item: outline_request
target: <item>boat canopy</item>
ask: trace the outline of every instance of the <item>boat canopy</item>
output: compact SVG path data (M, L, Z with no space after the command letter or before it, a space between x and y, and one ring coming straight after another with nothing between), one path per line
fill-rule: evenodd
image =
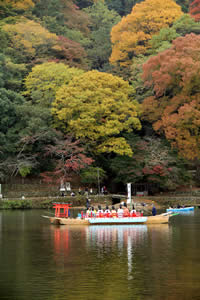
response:
M68 218L69 216L69 211L71 204L65 203L53 203L53 208L55 208L55 217L62 218Z

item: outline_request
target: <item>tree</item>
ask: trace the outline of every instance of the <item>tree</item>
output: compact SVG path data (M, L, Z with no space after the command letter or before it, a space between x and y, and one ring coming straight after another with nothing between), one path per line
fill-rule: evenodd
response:
M153 95L153 93L152 88L146 87L142 78L143 66L143 64L150 58L143 55L138 55L138 56L134 58L131 66L130 67L130 72L129 81L133 87L134 89L134 98L140 103L142 103L144 99L148 97L149 96Z
M110 11L102 1L99 1L92 6L84 10L89 15L91 22L90 27L91 33L90 31L88 42L85 46L86 50L88 54L88 57L91 63L91 68L94 69L94 68L99 70L103 69L104 65L109 62L109 57L111 53L111 48L110 33L111 29L115 24L119 22L120 18L116 12L112 10Z
M173 26L170 28L162 28L159 33L160 34L155 35L154 34L149 42L149 47L148 54L153 55L157 54L171 47L171 44L173 40L180 36L176 31Z
M191 16L195 19L196 22L200 21L200 1L198 0L190 0L189 12Z
M189 1L191 0L176 0L176 3L181 6L182 10L184 13L188 13L189 7Z
M148 48L148 41L151 39L152 35L157 34L161 29L172 25L174 21L178 19L182 15L181 8L172 0L167 1L159 0L147 0L134 6L131 13L127 17L123 17L121 21L113 27L111 34L111 39L113 46L112 50L112 54L110 58L110 62L115 65L118 61L122 65L130 64L132 57L140 54L144 54Z
M75 29L85 33L88 33L88 26L89 22L87 14L83 11L79 9L73 0L38 0L33 11L34 14L41 19L46 16L51 17L55 17L57 22L59 25L67 27L71 29Z
M106 173L102 168L94 167L95 166L90 166L86 168L82 170L81 170L80 174L81 178L81 182L85 184L93 184L97 185L97 190L98 188L98 180L100 184L101 183L107 178Z
M83 48L79 43L70 40L64 37L51 33L46 29L39 24L34 21L22 17L20 19L15 17L14 23L8 24L3 25L3 31L8 34L9 42L5 50L17 63L21 63L42 62L52 59L62 60L62 61L66 62L71 66L76 66L87 67L85 60L86 54Z
M200 138L199 131L200 117L199 112L200 90L200 40L200 35L191 34L184 37L180 37L175 40L171 48L149 59L143 67L143 79L147 87L153 87L154 92L154 96L145 99L143 103L143 118L153 123L154 129L159 132L164 132L166 137L178 150L180 154L188 159L200 158Z
M153 136L150 137L146 136L142 138L134 134L130 134L126 137L133 150L133 157L125 157L117 156L110 161L111 168L114 173L115 181L119 183L121 181L124 185L128 182L137 183L147 183L156 184L159 188L164 189L174 189L178 186L185 183L186 180L190 185L190 176L186 169L187 165L185 161L177 156L176 151L172 151L169 144L163 139Z
M8 34L9 38L9 55L13 57L17 62L24 62L28 63L29 62L37 57L37 59L41 58L45 58L51 55L50 51L54 51L53 48L57 43L58 39L56 35L51 33L39 24L34 21L22 17L18 20L17 18L15 24L5 24L2 29Z
M44 107L50 107L55 98L56 91L64 84L68 84L73 77L83 74L84 71L76 68L72 68L62 63L49 62L34 66L32 70L26 78L25 83L26 90L25 95L31 98L33 104L39 104Z
M123 131L131 131L135 129L137 130L141 128L140 122L138 118L138 113L139 111L137 102L130 99L129 97L133 90L129 85L129 84L120 78L106 73L102 73L95 71L91 71L71 80L69 84L60 88L57 93L56 99L53 103L53 107L52 112L55 119L55 125L59 128L72 132L77 138L83 138L97 153L106 152L120 153L122 155L132 155L132 151L124 138L120 137L120 133Z
M52 116L49 108L43 106L37 105L32 105L31 101L26 101L23 105L18 105L16 109L16 113L18 121L14 129L17 133L17 144L16 148L15 156L20 164L19 166L27 166L27 161L31 167L31 174L35 174L37 175L41 172L48 169L51 163L48 157L44 156L45 150L46 145L54 142L56 136L58 139L58 135L52 127Z
M12 62L10 58L5 56L4 54L0 54L0 87L3 87L8 90L12 90L18 92L21 90L22 86L22 82L23 78L27 71L26 70L26 66L23 64L16 64Z
M71 67L76 67L84 69L88 69L87 60L87 54L83 47L78 43L67 38L63 36L59 36L58 39L58 44L57 49L58 47L58 52L56 55L57 59L66 63Z
M125 1L121 0L105 0L106 4L110 10L114 10L121 16L125 16L130 13L132 9L136 4L141 2L145 0L129 0Z
M24 11L34 7L34 2L31 0L13 0L15 1L11 0L1 0L1 6L4 7L10 8L17 11Z
M3 88L0 88L0 152L1 150L0 156L4 159L9 153L12 154L16 151L16 143L18 139L18 135L16 131L15 127L18 121L16 110L17 109L17 105L19 105L23 104L24 100L22 96L13 91L7 90Z
M177 34L183 36L187 34L193 33L200 34L200 23L195 21L189 14L185 14L173 24L172 28L176 30Z
M74 141L71 137L67 136L62 140L55 138L53 146L52 143L46 147L46 151L45 156L49 156L53 159L54 163L54 170L41 173L44 181L50 183L63 183L69 180L73 173L79 173L81 169L85 168L93 162L93 160L84 154L84 149L80 145L80 141Z

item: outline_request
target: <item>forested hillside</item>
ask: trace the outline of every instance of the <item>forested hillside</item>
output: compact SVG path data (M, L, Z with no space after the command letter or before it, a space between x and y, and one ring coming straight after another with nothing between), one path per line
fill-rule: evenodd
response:
M200 177L200 35L200 0L59 0L1 0L0 5L0 173L1 182L7 181L14 176L42 178L46 182L58 183L68 181L73 174L80 174L82 184L96 184L98 173L102 182L126 184L127 182L156 184L159 189L164 190L174 189L182 185L198 184Z

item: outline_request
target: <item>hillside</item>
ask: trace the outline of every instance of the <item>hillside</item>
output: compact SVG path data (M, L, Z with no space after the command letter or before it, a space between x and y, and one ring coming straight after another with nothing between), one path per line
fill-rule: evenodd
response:
M13 182L13 177L35 178L49 184L60 185L70 181L78 176L78 185L95 187L106 184L112 192L125 190L126 183L155 185L157 191L175 190L179 186L198 186L200 170L200 87L200 1L146 0L96 0L2 0L0 6L0 172L1 183Z

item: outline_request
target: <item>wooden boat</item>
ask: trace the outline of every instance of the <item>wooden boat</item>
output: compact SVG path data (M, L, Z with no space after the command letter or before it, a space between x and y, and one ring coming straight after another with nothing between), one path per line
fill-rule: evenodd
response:
M194 206L190 206L192 207L188 207L174 208L170 208L165 210L168 212L180 212L178 213L183 212L193 211L194 210Z
M85 219L77 218L64 218L45 216L41 216L49 219L51 224L58 225L111 225L134 224L148 224L146 225L153 224L165 224L169 223L170 216L171 217L175 215L176 214L159 214L161 215L142 217L134 217L128 218L130 217L120 218L83 218Z
M174 214L170 212L168 213L164 213L159 215L153 216L149 216L147 217L147 221L146 223L147 225L152 224L165 224L169 223L170 217L177 215L178 214Z
M96 225L127 224L165 224L169 222L169 218L174 215L174 214L170 212L159 215L153 216L144 216L140 214L135 215L137 216L121 217L112 217L108 216L98 217L82 217L84 216L77 218L69 218L69 206L71 205L64 203L56 203L54 204L55 212L55 216L53 217L47 216L43 216L41 217L48 218L52 224L59 225Z

